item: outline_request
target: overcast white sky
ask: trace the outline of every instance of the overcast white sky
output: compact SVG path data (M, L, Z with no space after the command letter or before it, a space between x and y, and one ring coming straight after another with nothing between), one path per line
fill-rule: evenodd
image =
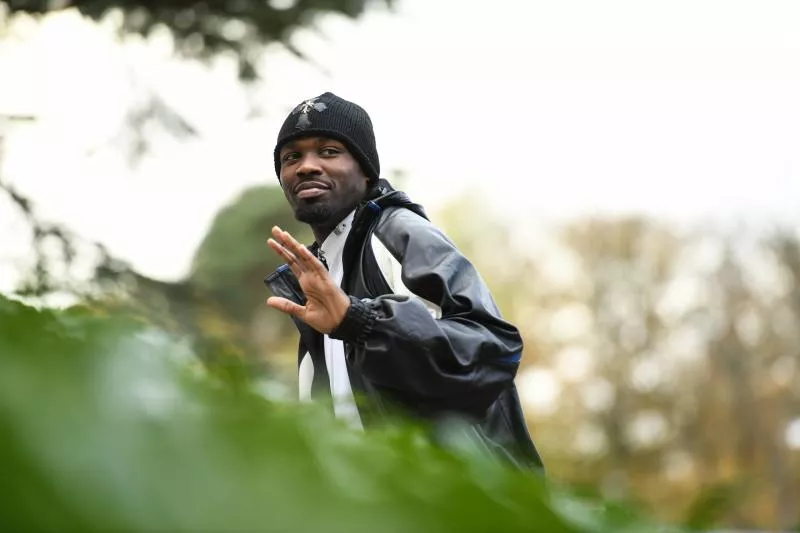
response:
M268 116L248 121L245 95L226 69L212 71L165 60L159 47L116 47L108 33L66 12L27 32L21 42L0 44L0 112L37 114L39 125L16 129L7 142L6 178L36 199L44 215L67 223L88 238L98 240L148 274L172 279L183 274L214 213L247 185L275 182L270 154L283 114L301 100L329 90L363 105L373 116L384 170L403 169L409 173L411 195L433 209L453 193L479 187L508 218L530 224L527 215L562 217L598 212L638 211L685 221L742 217L752 220L797 220L800 204L800 3L795 0L603 0L495 0L487 3L446 0L398 0L396 14L377 8L357 23L331 17L320 22L328 40L304 31L297 45L327 69L329 76L277 50L268 56L265 87L257 97ZM123 54L141 77L156 86L201 129L202 139L184 144L160 143L154 157L133 175L111 154L87 160L85 150L114 132L131 94ZM27 244L4 201L0 198L0 290L11 288L14 262L24 255Z

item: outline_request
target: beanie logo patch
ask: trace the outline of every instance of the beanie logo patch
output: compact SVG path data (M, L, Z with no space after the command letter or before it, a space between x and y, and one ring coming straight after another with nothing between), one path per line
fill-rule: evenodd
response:
M302 103L295 107L291 114L294 115L299 114L299 117L295 127L298 129L305 129L312 125L308 115L312 109L322 113L327 107L325 103L321 102L317 102L317 97L303 101Z

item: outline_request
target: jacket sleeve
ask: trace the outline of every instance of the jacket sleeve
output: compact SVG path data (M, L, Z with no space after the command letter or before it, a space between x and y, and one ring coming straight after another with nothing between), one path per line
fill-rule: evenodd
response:
M403 394L424 398L427 404L482 417L503 389L513 381L521 358L522 340L517 328L503 319L485 283L473 265L439 229L422 217L406 209L399 208L386 211L375 229L375 234L402 266L402 283L414 294L441 307L441 318L434 317L422 300L404 295L390 294L371 299L359 299L351 296L351 305L344 320L330 336L352 344L351 360L371 382Z

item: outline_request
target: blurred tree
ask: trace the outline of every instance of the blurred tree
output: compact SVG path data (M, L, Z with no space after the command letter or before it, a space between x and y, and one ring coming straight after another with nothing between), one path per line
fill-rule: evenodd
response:
M280 258L267 247L266 240L273 226L278 225L310 244L313 238L308 226L297 221L279 185L251 187L218 212L195 254L187 277L175 282L156 280L122 267L106 264L99 269L98 276L106 289L116 286L132 297L120 300L107 298L116 291L105 290L102 301L95 304L136 309L151 322L194 339L196 350L210 364L219 359L220 353L235 354L247 364L254 364L256 369L268 367L276 371L295 369L295 330L289 319L267 307L264 300L270 295L263 283L264 276L282 264Z
M253 187L242 192L237 199L220 210L194 256L188 278L201 289L207 291L228 308L232 318L245 319L251 315L254 307L263 304L262 294L242 291L242 287L261 287L261 282L266 272L271 271L283 262L267 247L266 242L273 226L277 225L297 236L301 241L310 243L313 238L307 225L297 221L280 187L276 184L272 186Z
M35 122L36 117L28 115L0 115L0 189L6 196L12 207L15 207L31 229L32 246L34 253L34 264L31 270L23 280L18 292L23 295L38 294L51 291L56 289L56 283L51 274L50 267L51 254L48 254L47 245L54 240L60 251L61 258L68 266L76 256L76 237L67 228L42 219L35 210L33 202L9 183L4 180L3 171L6 152L6 142L8 133L13 127Z
M790 448L786 431L800 413L800 243L795 233L780 231L771 238L738 231L729 235L705 227L682 233L672 226L643 218L577 219L549 232L560 237L555 247L538 246L532 227L526 229L526 246L514 246L513 234L491 214L479 197L462 197L449 204L438 216L448 233L481 269L505 314L520 328L526 341L526 353L518 380L531 426L553 477L617 499L633 500L667 519L684 521L696 531L725 527L790 529L799 523L800 454Z
M74 0L0 0L0 35L21 16L39 18L68 9L76 10L89 19L100 22L120 16L119 34L121 39L131 36L148 37L158 30L165 30L172 36L178 56L193 60L207 61L220 56L233 57L238 61L240 78L244 81L256 81L260 76L257 67L259 57L269 44L281 44L300 57L309 60L292 43L292 35L301 28L315 29L318 16L326 14L356 18L363 15L370 4L381 4L392 7L392 0L303 0L276 2L237 0L220 2L186 1ZM4 180L0 156L0 188L29 224L34 242L35 266L17 292L27 296L40 297L62 289L72 292L83 290L54 274L57 265L70 264L75 258L80 238L67 227L41 219L35 208L36 201ZM124 124L107 145L126 154L129 165L135 165L150 148L151 126L175 138L184 139L199 135L192 122L174 109L165 98L152 87L143 83L133 70L129 69L130 81L139 87L137 97L126 111ZM88 243L100 254L100 271L119 271L123 265L97 243ZM46 253L43 243L56 240L62 253ZM88 155L103 147L95 147ZM7 132L3 129L0 138Z
M293 32L301 28L313 28L316 16L328 13L355 18L362 15L371 0L286 0L282 1L240 0L217 1L149 0L2 0L0 5L4 5L11 15L24 14L40 16L67 8L76 9L86 17L99 21L116 12L122 13L121 33L148 36L159 28L166 28L173 37L177 52L188 58L206 60L222 54L231 54L238 59L240 77L250 80L258 77L257 62L266 45L274 42L281 43L300 57L306 58L291 42ZM384 0L380 3L392 6L392 0Z
M764 439L768 449L770 479L775 491L775 499L777 507L777 524L786 529L800 530L800 455L796 449L793 458L787 447L787 431L790 423L800 420L800 360L800 240L797 232L778 231L767 241L767 249L777 257L779 279L784 287L783 293L772 307L768 321L771 340L771 364L767 370L770 376L768 413L770 413L775 434L769 435Z
M630 473L657 469L661 445L669 431L671 422L660 407L670 400L664 373L657 375L657 365L670 365L669 361L662 358L659 348L668 333L657 310L660 297L673 274L675 257L682 243L668 230L638 218L618 220L589 220L574 224L564 230L564 241L574 253L590 287L585 297L565 305L566 309L584 306L591 318L586 337L574 344L588 350L592 357L595 376L613 385L612 398L606 404L588 396L583 403L589 414L589 420L603 431L607 448L604 485L609 494L618 497L631 494L636 481ZM556 364L563 368L569 365L570 343L566 343L556 354Z
M582 340L594 359L592 376L565 386L560 405L573 414L573 434L579 434L583 424L597 423L603 432L607 453L597 456L591 470L610 495L638 499L671 519L688 516L695 527L711 527L716 523L745 528L769 527L790 528L798 522L796 498L800 475L791 469L790 452L783 436L788 423L798 413L790 408L798 394L791 389L800 347L797 331L798 313L791 305L799 279L787 274L798 239L785 233L775 241L781 253L773 253L763 237L718 235L709 230L681 236L670 228L647 220L611 220L576 222L566 229L564 241L577 256L592 287L588 297L575 303L588 306L592 324L589 337ZM593 404L588 392L597 378L612 385L611 401ZM553 353L553 365L562 373L571 362L562 349ZM571 396L587 398L586 410L575 409ZM568 468L580 469L586 462L568 462ZM568 477L582 478L581 472L565 470ZM714 513L708 514L708 502L714 503ZM717 495L709 501L708 490ZM777 368L789 373L782 377Z

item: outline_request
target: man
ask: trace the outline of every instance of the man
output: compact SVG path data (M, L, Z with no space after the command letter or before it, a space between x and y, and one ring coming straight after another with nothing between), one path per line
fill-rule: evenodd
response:
M374 416L393 408L434 423L455 418L468 423L470 434L491 451L521 466L540 469L543 463L528 433L514 382L523 347L518 329L504 320L480 274L445 235L429 221L423 209L380 177L380 166L371 120L364 109L329 92L300 103L287 117L279 133L274 152L275 169L287 199L299 221L309 224L316 240L307 248L276 226L268 243L287 262L264 280L275 295L266 301L270 306L291 316L299 332L299 391L301 399L331 398L335 415L360 428L368 427ZM354 394L368 398L366 405L356 404Z

